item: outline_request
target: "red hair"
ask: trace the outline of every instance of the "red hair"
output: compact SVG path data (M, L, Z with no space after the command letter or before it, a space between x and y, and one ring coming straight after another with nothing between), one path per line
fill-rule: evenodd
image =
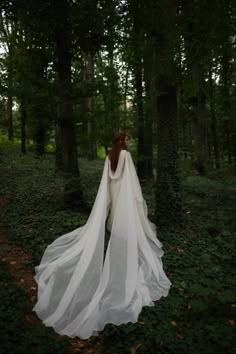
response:
M120 132L115 135L113 144L112 148L109 152L108 155L111 162L111 168L113 172L115 172L117 167L120 153L121 150L127 150L127 148L125 144L125 138L128 137L128 134L124 132Z

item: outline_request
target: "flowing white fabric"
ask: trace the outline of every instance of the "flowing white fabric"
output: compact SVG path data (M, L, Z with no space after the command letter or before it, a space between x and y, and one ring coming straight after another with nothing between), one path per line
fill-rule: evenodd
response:
M109 157L106 158L102 177L94 205L86 224L58 238L46 248L40 264L35 269L36 274L34 278L38 284L38 300L33 309L46 326L52 326L57 333L71 337L77 336L85 340L93 335L99 335L98 331L102 331L107 323L118 325L130 322L136 323L143 306L154 306L153 302L168 294L171 283L164 272L161 258L164 254L161 242L157 239L155 225L148 220L147 213L147 208L131 156L127 150L121 150L116 172L112 173ZM105 223L110 209L107 226L110 231L110 238L103 263L104 247Z

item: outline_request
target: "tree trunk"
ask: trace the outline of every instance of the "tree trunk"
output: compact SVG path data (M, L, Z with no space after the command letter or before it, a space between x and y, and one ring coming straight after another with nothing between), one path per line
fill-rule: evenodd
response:
M154 121L156 121L157 112L156 107L157 88L156 85L156 73L157 59L155 51L153 48L155 48L155 41L152 40L154 39L146 37L144 44L145 49L144 52L144 70L145 92L145 139L144 143L145 147L144 151L145 157L145 175L148 179L153 177L153 131Z
M181 204L180 181L178 173L178 154L177 111L176 78L176 69L174 59L174 53L176 33L176 2L173 0L161 1L161 8L163 11L162 21L159 25L156 42L158 46L156 54L159 59L158 65L157 80L157 136L158 139L157 144L158 149L157 162L156 202L156 212L158 225L166 227L177 225L181 220Z
M187 68L189 73L189 84L188 95L191 95L188 103L192 106L193 116L193 133L195 153L195 167L200 174L205 174L205 166L208 159L208 133L205 87L205 66L204 61L206 55L205 50L204 43L199 47L199 43L204 41L200 29L204 28L205 24L202 12L204 12L198 1L192 4L188 1L182 1L181 7L181 11L186 19L186 27L184 33L185 51Z
M107 101L108 113L109 114L113 129L113 135L115 135L120 129L120 124L119 105L118 92L119 88L118 77L114 62L114 57L115 43L113 38L108 46L109 75L108 76L109 83L108 84L109 89L108 90L108 97Z
M138 138L137 153L138 151L137 171L139 178L145 178L145 171L144 150L144 115L143 102L142 91L143 93L142 84L142 75L141 60L138 60L139 64L137 67L136 65L135 74L136 98L137 103L138 127L138 135L137 133Z
M180 138L179 144L181 151L181 155L182 159L186 161L190 159L192 147L191 146L192 135L190 129L190 124L188 124L188 118L185 110L184 107L183 89L179 89L177 95L177 103L178 109L177 113L178 117L178 125L180 129L180 135L179 140Z
M12 112L13 104L13 95L12 97L13 91L13 65L12 61L13 51L12 45L13 44L9 43L8 50L8 89L7 106L8 126L8 139L11 141L13 141L13 110Z
M153 161L153 120L155 112L155 106L154 102L156 94L155 90L155 86L154 73L148 73L146 72L145 78L146 98L145 107L146 105L145 114L145 143L144 141L145 149L145 177L150 178L154 177L153 176L153 169L152 165Z
M180 191L180 182L178 174L178 169L177 162L178 158L177 153L177 111L176 90L174 86L166 86L166 90L158 95L157 102L158 123L157 130L158 143L157 176L157 192L156 196L157 218L159 224L165 225L172 222L175 224L180 221L181 202Z
M22 154L26 154L26 123L27 115L26 110L25 101L22 97L21 101L21 105L20 109L21 113L21 152Z
M122 128L124 132L126 131L127 123L127 118L128 114L127 109L127 102L128 86L129 69L129 67L127 64L125 79L124 97L123 100L124 98L124 117L122 121Z
M85 54L85 76L86 82L88 86L87 91L87 95L85 99L85 103L88 126L87 125L88 131L87 130L88 135L88 155L89 159L94 159L97 157L97 153L95 135L95 127L94 106L93 90L94 80L94 57L91 52L89 52Z
M205 165L208 158L208 146L207 139L208 141L207 127L207 123L206 100L206 96L204 90L204 84L203 74L198 63L193 63L192 68L192 79L195 84L194 94L191 98L193 108L194 116L194 122L193 120L195 131L194 138L195 142L196 156L196 167L197 171L201 174L205 174Z
M79 170L77 158L75 127L72 100L71 66L72 59L71 55L72 49L72 32L70 14L70 3L66 0L59 0L54 2L55 18L55 23L56 55L56 68L58 79L58 109L57 132L57 137L56 141L59 146L57 146L57 157L56 162L58 163L57 167L64 173L66 180L64 192L64 199L65 205L71 208L79 208L84 206L81 187L80 185Z
M2 22L2 28L4 33L8 51L7 54L7 105L7 109L8 131L8 140L13 141L14 134L13 133L13 114L12 110L13 106L13 63L14 49L14 45L12 42L13 39L12 32L14 29L14 25L12 22L9 26L9 29L7 24L4 25ZM3 21L2 16L1 17L0 21ZM12 29L9 31L10 27Z
M145 178L145 158L144 154L145 146L144 139L145 139L144 135L145 123L144 118L143 95L143 75L142 52L141 47L143 38L142 31L142 27L140 26L141 20L141 3L138 1L132 4L133 19L134 31L134 55L135 59L134 70L134 76L136 96L137 118L138 119L137 126L137 136L138 140L137 149L138 156L137 167L137 171L139 178Z
M32 113L34 116L35 123L33 136L35 144L36 155L38 156L42 156L45 152L46 140L46 133L45 118L46 112L43 105L44 103L46 106L46 102L45 102L37 97L37 95L36 94L34 98L33 96L32 108L33 106ZM38 92L41 92L39 91L43 89L42 88L38 88Z
M224 157L226 154L229 165L230 163L231 165L234 152L235 140L234 142L235 130L235 125L233 119L232 105L233 101L231 97L231 91L234 66L234 58L235 54L234 45L235 26L234 28L231 23L232 21L233 7L233 2L226 0L221 1L221 42L220 48L221 54L220 87L221 91L222 111L222 123L223 139L223 143Z
M209 92L210 104L211 124L212 139L214 155L215 165L216 169L219 169L220 167L220 160L219 153L218 140L217 127L216 114L215 107L214 90L211 67L209 70Z
M13 100L11 92L8 93L7 102L7 108L8 126L8 140L12 141L13 139L13 117L12 110ZM11 88L7 88L9 89L10 92L11 90Z
M230 87L230 73L229 52L228 43L224 43L223 54L222 59L221 80L222 86L221 90L222 100L222 115L223 113L222 121L222 125L224 137L224 145L227 156L228 163L231 164L232 162L232 138L231 131L232 127L231 116L231 110Z
M55 125L55 146L56 144L55 152L56 170L59 172L63 171L63 165L62 148L61 130L59 126L58 121L57 121Z

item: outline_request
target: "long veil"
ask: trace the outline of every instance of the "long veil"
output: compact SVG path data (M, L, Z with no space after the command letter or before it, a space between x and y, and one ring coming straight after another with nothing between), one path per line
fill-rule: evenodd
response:
M149 221L145 202L130 153L123 150L120 156L116 174L112 175L108 156L105 162L102 177L96 198L90 215L86 224L58 238L46 248L40 263L35 269L35 279L38 284L38 301L33 309L46 326L52 326L59 334L86 339L104 329L107 323L119 324L131 322L136 323L143 306L154 306L154 301L168 295L171 284L164 271L161 257L163 256L162 243L157 239L155 225ZM104 263L104 241L106 221L110 208L112 212L110 218L110 238L107 248ZM119 181L115 203L112 194L113 180Z

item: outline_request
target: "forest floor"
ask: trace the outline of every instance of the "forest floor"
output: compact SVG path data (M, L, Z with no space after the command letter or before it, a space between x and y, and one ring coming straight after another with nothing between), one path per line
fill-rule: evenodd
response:
M164 268L172 283L168 297L160 299L154 307L144 307L140 315L137 323L118 326L108 324L100 335L85 341L57 335L52 328L45 327L32 310L36 299L37 286L34 280L34 267L39 264L44 248L57 237L78 227L86 222L88 214L63 209L63 180L54 172L54 156L36 158L31 154L20 156L16 148L3 146L0 164L0 216L1 220L0 245L0 319L1 353L14 354L81 353L125 354L146 353L152 354L161 353L232 354L235 343L235 317L236 305L235 290L236 286L234 257L236 232L234 220L236 200L236 179L231 175L227 179L227 173L211 173L210 177L188 176L183 179L184 210L185 224L179 230L168 227L168 231L157 233L163 245L164 254L163 259ZM81 177L86 199L92 206L104 167L101 160L91 161L80 159ZM148 206L150 219L154 220L154 198L153 181L142 181L142 189Z

